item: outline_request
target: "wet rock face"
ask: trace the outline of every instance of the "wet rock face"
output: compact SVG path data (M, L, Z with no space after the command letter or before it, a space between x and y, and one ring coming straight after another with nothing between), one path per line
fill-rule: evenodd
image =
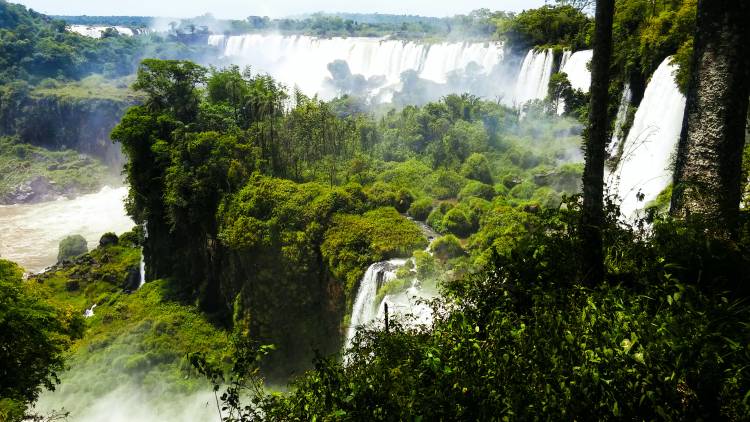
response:
M25 182L18 186L11 192L0 198L0 203L5 204L37 203L56 199L61 193L55 183L42 176L39 176L31 180Z
M138 267L132 267L128 272L126 276L123 281L121 288L126 291L131 291L131 292L135 291L139 288L140 282L140 275Z

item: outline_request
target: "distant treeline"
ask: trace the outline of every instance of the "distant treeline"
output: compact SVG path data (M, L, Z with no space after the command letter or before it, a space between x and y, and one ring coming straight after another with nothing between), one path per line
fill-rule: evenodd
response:
M149 28L152 26L154 17L138 16L71 16L53 15L52 18L58 20L62 20L71 25L110 26L121 26L133 28Z
M564 42L571 44L568 35L586 33L590 19L577 9L570 6L546 6L534 11L528 11L517 14L486 9L475 10L468 14L442 18L410 15L338 13L319 13L303 16L273 19L266 16L250 16L243 20L222 20L208 14L188 19L175 19L169 23L169 30L178 34L238 34L270 31L293 34L302 34L323 37L352 36L375 37L391 37L401 39L461 39L488 40L504 37L507 31L515 32L520 29L527 29L529 19L537 21L537 16L543 18L552 30L535 30L535 34L511 34L507 37L512 40L534 38L554 32L564 32L566 36L543 40L553 44ZM128 26L136 28L150 26L155 18L143 17L121 17L57 16L69 24Z

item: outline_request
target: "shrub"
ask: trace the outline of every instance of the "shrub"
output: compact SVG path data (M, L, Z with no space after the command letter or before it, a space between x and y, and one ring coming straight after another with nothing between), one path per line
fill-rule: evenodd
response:
M458 196L460 200L471 197L483 198L481 199L491 200L495 195L495 190L493 186L476 181L470 181L460 192Z
M86 240L82 235L72 235L65 238L60 242L57 260L59 263L84 254L88 252L88 248Z
M101 236L99 243L99 247L106 247L112 245L116 245L119 243L119 239L117 235L115 233L109 232Z
M433 252L435 257L444 261L464 255L464 251L458 238L453 235L447 235L433 241L430 247L431 251Z
M408 213L413 219L420 221L425 221L428 217L432 209L432 200L429 198L422 198L422 199L412 202L409 208Z
M461 237L467 237L471 232L473 227L470 218L464 210L460 208L453 208L444 215L443 220L443 227L449 232Z
M401 213L406 213L409 209L414 199L412 195L408 190L404 189L399 189L395 195L395 202L394 207Z
M446 199L455 198L466 183L466 180L454 171L442 169L437 171L432 174L429 186L430 193L438 199Z
M483 154L475 153L470 155L462 167L461 173L464 177L487 184L492 184L493 179L491 173L488 160Z

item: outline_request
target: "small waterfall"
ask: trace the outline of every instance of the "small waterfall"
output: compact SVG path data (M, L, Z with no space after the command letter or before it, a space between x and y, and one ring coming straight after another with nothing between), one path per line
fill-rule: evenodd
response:
M348 349L351 345L357 330L361 326L370 323L375 319L377 308L374 302L376 298L378 288L384 283L395 279L397 269L405 265L407 259L393 259L388 261L380 262L370 265L360 283L357 295L354 302L344 350Z
M139 284L139 288L143 286L146 282L145 263L145 261L143 253L141 253L139 268L140 279Z
M421 280L416 279L416 269L412 268L412 281L409 287L402 291L386 295L380 301L376 302L378 290L384 284L395 279L397 270L401 268L409 262L414 265L414 259L394 259L373 264L369 267L360 283L359 289L353 306L351 318L343 351L350 348L358 328L371 323L381 327L385 314L385 303L389 305L389 316L396 318L400 318L405 325L429 325L433 319L433 309L420 301L435 298L438 294L437 289L424 286ZM441 236L424 223L412 220L418 226L430 243ZM431 254L429 246L426 251ZM414 319L405 320L407 316Z
M628 83L626 83L623 88L623 92L618 109L614 129L610 143L607 147L607 153L609 157L616 157L619 152L619 145L621 141L621 133L626 120L628 116L628 111L632 97L632 92Z
M84 315L85 318L90 318L94 316L94 310L97 306L97 304L95 304L89 308L85 310Z
M554 61L554 53L552 49L547 49L538 51L532 50L528 52L524 60L517 80L515 92L513 100L513 105L520 107L533 100L543 100L547 95L549 82L553 67Z
M609 184L616 187L616 191L621 200L621 212L627 217L633 217L643 206L657 197L660 192L668 186L672 179L672 158L676 151L682 124L686 98L680 93L674 79L675 65L671 64L671 57L667 57L660 65L653 75L645 91L644 96L636 113L633 124L623 145L621 158L615 172L609 175ZM642 195L641 201L637 198Z

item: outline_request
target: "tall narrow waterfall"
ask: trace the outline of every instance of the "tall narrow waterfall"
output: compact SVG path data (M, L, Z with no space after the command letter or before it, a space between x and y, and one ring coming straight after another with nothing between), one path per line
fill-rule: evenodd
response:
M626 83L623 88L623 92L620 101L613 131L611 141L607 148L607 152L610 157L616 156L619 151L620 143L622 140L622 133L623 127L628 116L628 111L632 97L632 92L628 83Z
M634 121L622 148L623 152L618 166L614 173L617 195L622 199L621 210L625 216L631 217L648 202L654 200L672 181L672 158L675 153L682 125L685 103L685 98L679 91L674 79L675 66L671 64L671 56L662 62L652 77L645 91L643 99L636 113ZM638 200L639 192L643 195L642 202Z
M528 52L523 62L516 84L515 94L512 101L514 105L519 107L528 102L534 100L543 100L547 95L549 82L553 67L554 61L554 53L552 49L538 51L532 50Z
M398 84L403 72L413 70L422 78L438 83L445 83L452 72L466 69L472 63L476 64L481 73L488 74L503 60L502 44L493 42L479 43L440 43L432 44L398 40L358 37L325 39L299 35L291 36L260 34L235 36L216 35L209 37L209 44L222 49L225 57L239 65L251 65L255 71L268 73L289 86L296 86L309 95L317 93L325 95L323 82L329 76L328 65L337 60L346 61L352 74L367 77L385 77L381 87Z
M143 286L144 285L146 281L145 266L145 261L143 253L141 253L141 255L139 267L139 274L140 278L139 283L139 288Z

